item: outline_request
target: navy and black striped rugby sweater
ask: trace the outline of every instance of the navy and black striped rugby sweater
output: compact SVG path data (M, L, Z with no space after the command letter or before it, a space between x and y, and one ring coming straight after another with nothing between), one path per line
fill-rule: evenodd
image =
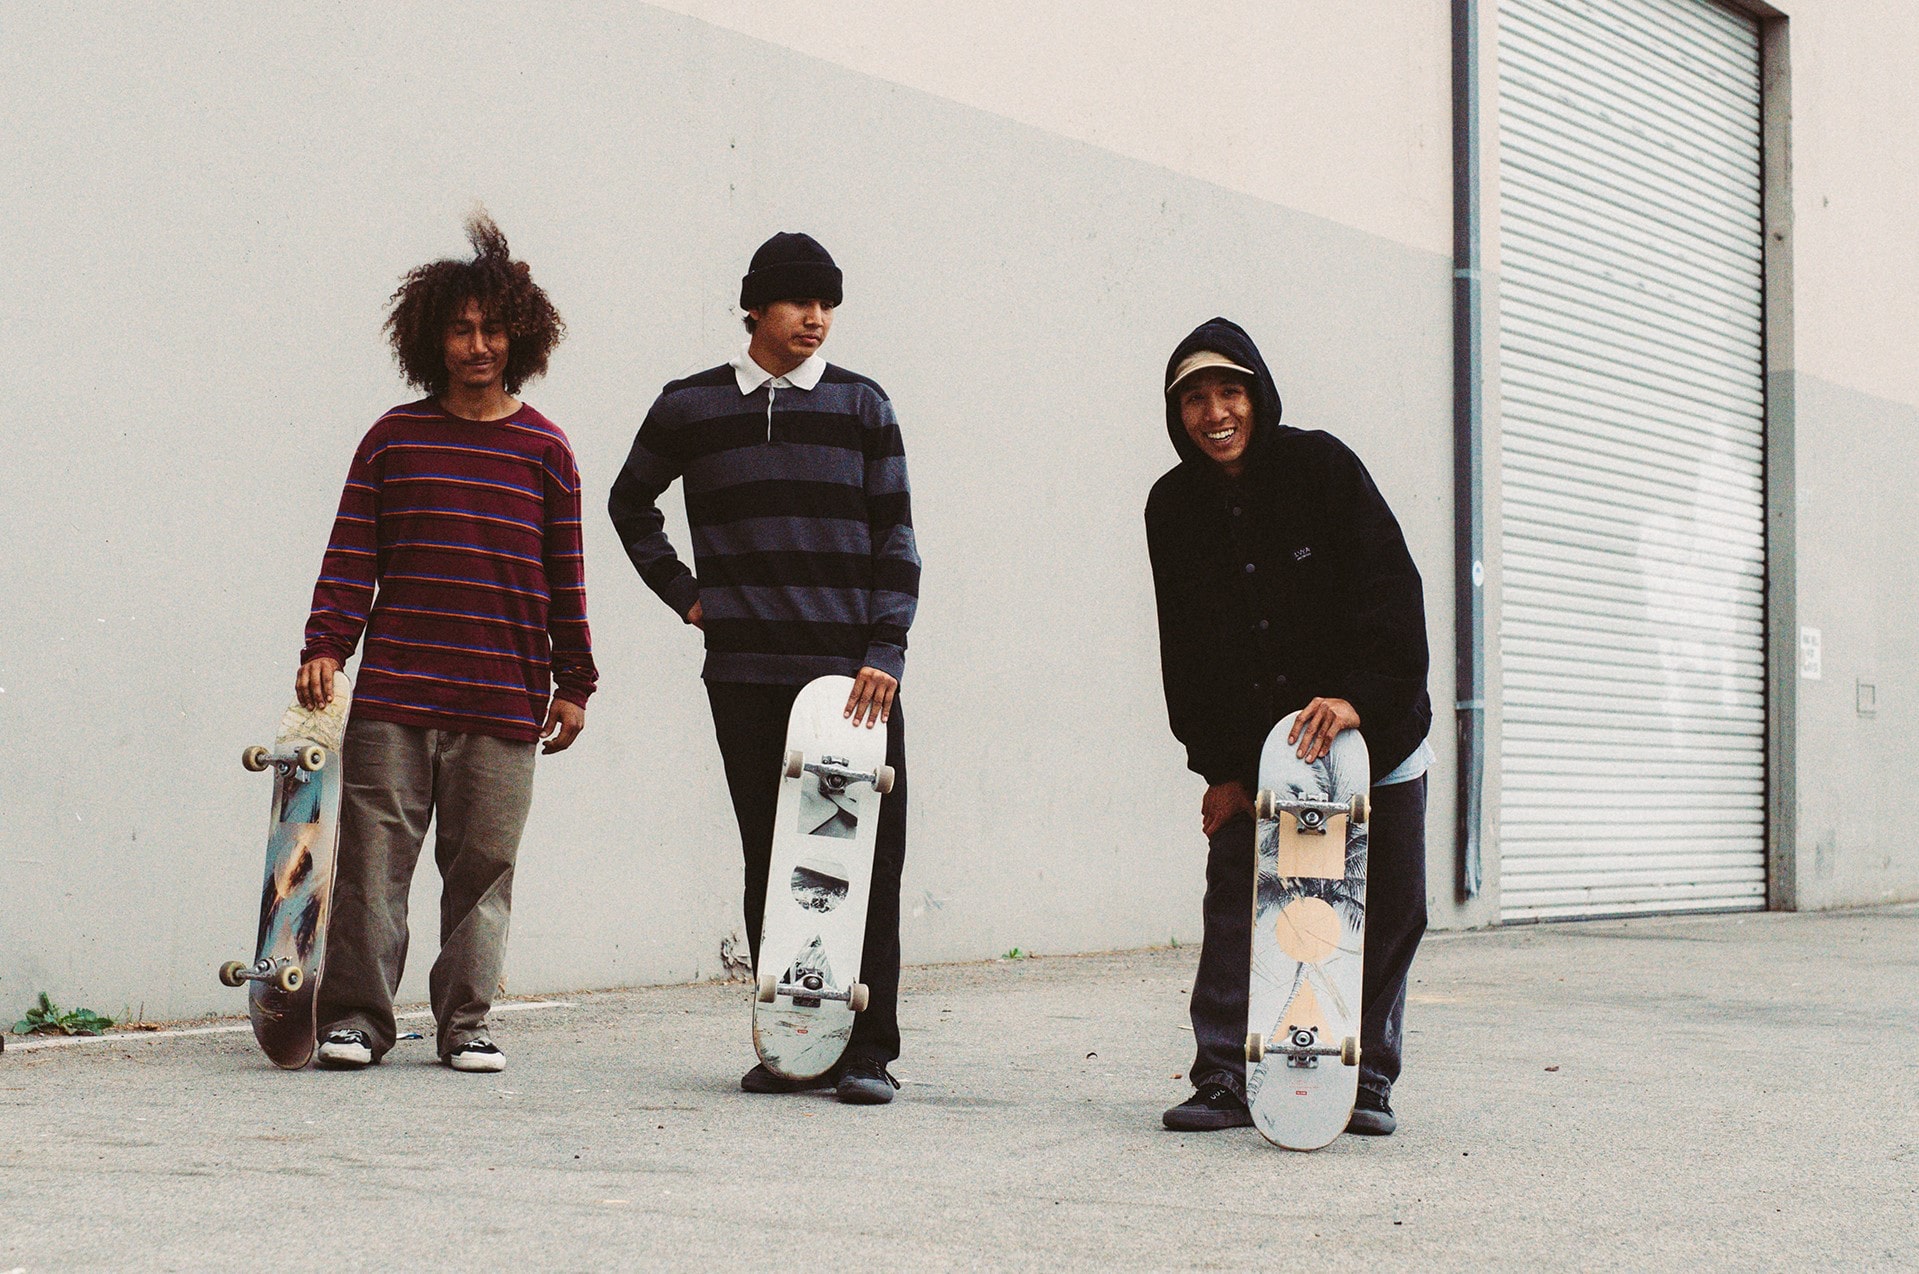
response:
M700 602L707 653L703 676L711 681L791 684L871 666L899 679L919 588L920 562L913 532L906 464L898 422L885 392L870 379L830 364L813 390L781 386L768 409L769 387L742 395L731 366L723 365L667 385L647 415L608 500L611 518L642 580L682 617ZM657 499L676 478L682 480L697 576L679 559L666 535Z

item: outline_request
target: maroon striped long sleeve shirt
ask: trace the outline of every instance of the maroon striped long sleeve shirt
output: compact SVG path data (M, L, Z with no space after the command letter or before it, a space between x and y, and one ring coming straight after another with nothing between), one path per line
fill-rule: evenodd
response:
M561 430L527 405L502 420L482 422L453 417L430 398L392 409L377 421L355 452L315 592L301 662L325 655L345 662L364 636L364 651L354 692L354 713L397 723L532 741L538 737L551 693L584 707L597 682L586 612L580 513L580 479L570 445Z

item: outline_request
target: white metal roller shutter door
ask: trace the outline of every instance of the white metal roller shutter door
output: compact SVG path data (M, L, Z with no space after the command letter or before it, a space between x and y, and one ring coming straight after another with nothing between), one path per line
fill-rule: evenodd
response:
M1501 915L1506 921L1765 905L1765 729L1761 148L1759 35L1753 22L1705 0L1503 0L1498 8L1502 545Z

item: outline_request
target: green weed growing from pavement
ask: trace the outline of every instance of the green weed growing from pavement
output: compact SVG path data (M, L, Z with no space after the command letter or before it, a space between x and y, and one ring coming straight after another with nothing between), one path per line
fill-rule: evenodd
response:
M24 1018L16 1022L12 1029L15 1034L99 1035L114 1025L114 1021L85 1008L62 1010L52 1002L48 993L41 991L38 996L38 1004L28 1010Z

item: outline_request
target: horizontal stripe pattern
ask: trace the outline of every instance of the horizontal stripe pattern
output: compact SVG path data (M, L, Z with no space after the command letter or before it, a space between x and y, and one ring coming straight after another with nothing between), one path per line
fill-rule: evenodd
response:
M597 681L586 614L578 472L570 444L559 429L527 405L503 421L479 422L449 416L431 398L387 412L356 449L314 595L301 661L326 655L344 661L363 643L354 710L375 719L526 741L537 739L552 694L584 706Z
M920 571L903 443L891 403L876 382L830 365L814 389L780 388L741 395L731 366L721 366L666 386L644 421L609 498L609 512L641 580L683 617L699 602L704 614L708 680L798 684L828 673L853 673L864 664L901 676L907 635L916 609ZM684 491L695 571L682 562L665 533L658 498L677 479Z

